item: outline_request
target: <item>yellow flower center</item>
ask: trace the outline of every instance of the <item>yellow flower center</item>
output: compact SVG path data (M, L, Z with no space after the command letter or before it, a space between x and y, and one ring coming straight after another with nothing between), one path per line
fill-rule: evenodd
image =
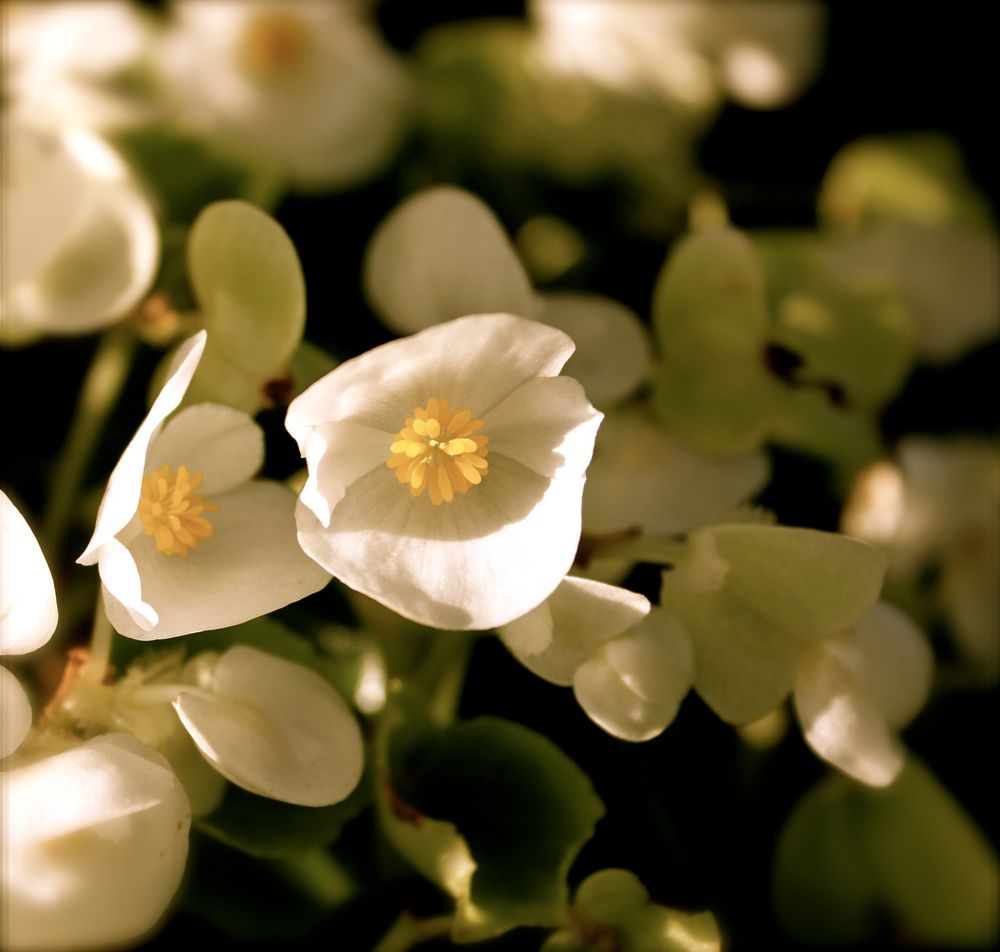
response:
M259 13L248 22L240 38L237 55L241 67L252 77L263 80L273 80L292 74L305 59L310 41L308 29L302 19L283 11Z
M391 454L386 465L396 471L397 480L409 485L411 494L418 497L426 490L435 507L453 500L455 493L466 493L471 486L479 484L488 471L487 450L488 438L484 435L472 435L484 425L483 420L473 419L470 410L450 410L447 400L430 398L426 406L414 408L413 417L408 417L390 447Z
M146 535L155 537L157 549L165 554L186 556L190 550L214 534L214 527L202 513L219 511L218 504L207 502L195 492L203 483L203 473L191 474L185 465L180 465L175 475L167 464L143 477L138 512Z

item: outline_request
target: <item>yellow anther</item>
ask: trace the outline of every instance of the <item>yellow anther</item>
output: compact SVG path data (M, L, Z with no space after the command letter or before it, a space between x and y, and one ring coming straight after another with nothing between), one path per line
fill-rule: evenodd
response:
M214 527L202 513L219 511L218 504L207 502L195 492L203 483L202 473L191 474L185 465L180 465L175 475L167 463L143 477L138 512L146 534L155 538L157 549L165 554L186 556L190 550L214 534Z
M396 470L397 480L409 485L412 496L420 496L426 490L432 503L437 506L453 500L456 493L466 493L471 486L479 484L487 473L488 437L474 434L485 424L482 420L473 419L470 410L451 411L446 399L430 398L425 407L416 407L390 446L391 453L386 466Z
M259 80L277 80L295 73L305 60L310 46L310 37L307 24L298 16L285 10L261 11L253 16L244 28L237 47L237 60L249 75Z

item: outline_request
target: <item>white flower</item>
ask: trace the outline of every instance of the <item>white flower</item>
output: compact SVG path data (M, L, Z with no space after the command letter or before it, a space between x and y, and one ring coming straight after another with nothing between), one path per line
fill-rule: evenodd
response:
M3 252L5 269L0 328L0 339L6 344L22 344L45 334L80 334L94 331L124 317L149 289L159 264L160 236L151 206L120 156L100 138L79 128L48 132L13 119L5 124L3 192L4 219Z
M152 640L233 625L267 613L315 592L325 585L329 577L300 550L295 538L294 495L278 482L251 479L263 461L263 434L249 416L221 405L199 404L186 408L161 427L183 397L205 346L203 331L183 345L155 402L113 471L100 508L93 537L78 563L99 565L107 614L117 631L135 639Z
M530 670L554 684L572 686L578 702L593 721L617 738L642 742L658 735L672 722L693 681L693 655L689 635L679 621L658 607L651 607L647 598L621 588L581 578L567 577L547 600L525 615L499 628L498 634L510 650Z
M794 704L805 738L817 754L860 782L879 787L892 783L903 768L906 753L895 733L911 721L929 696L934 659L925 636L902 611L885 602L879 602L850 630L820 642L799 660L795 678Z
M36 650L48 642L54 632L58 617L53 579L40 547L29 525L5 493L0 489L0 655L29 653ZM32 714L29 699L16 677L0 666L0 759L9 755L20 745L31 726Z
M601 416L589 404L578 382L557 375L574 348L568 336L553 328L505 313L464 317L381 346L341 365L291 403L285 423L307 461L309 475L297 511L300 541L305 551L343 582L413 620L445 629L483 629L506 623L535 607L554 590L572 564L579 538L584 476Z
M425 189L405 200L381 222L368 245L364 267L367 295L386 326L405 335L463 315L504 312L537 319L568 333L577 348L564 370L582 383L590 400L599 407L609 405L635 392L647 375L653 358L648 334L637 316L624 305L600 295L574 291L535 293L518 255L492 210L472 193L448 185Z
M13 2L6 4L5 35L5 82L13 110L51 126L84 125L90 128L106 128L139 119L142 115L136 103L110 90L110 81L123 72L138 65L151 40L151 23L137 5L126 0L104 0L100 3L59 2Z
M173 24L164 43L163 71L183 118L221 144L307 187L352 184L386 160L401 138L407 93L404 72L390 51L347 4L316 0L297 0L293 3L258 0L182 0L172 5Z
M901 441L897 449L898 462L882 461L860 473L842 517L843 531L883 547L889 555L889 582L930 615L943 613L963 657L970 660L983 680L995 680L1000 672L1000 531L996 512L1000 501L1000 453L994 441L965 439L951 441L912 437ZM923 580L929 569L937 580L929 585Z
M190 811L184 790L162 757L129 735L109 733L68 750L1 773L3 860L0 871L4 901L4 947L13 950L50 950L54 952L115 947L140 940L164 914L180 882L187 858Z
M343 800L359 782L364 762L360 727L341 697L327 681L305 667L240 644L226 651L204 672L197 685L179 691L173 705L184 726L207 761L226 778L253 793L305 806L324 806Z
M729 0L707 4L694 0L534 0L530 7L539 27L538 48L543 64L555 72L584 76L603 85L640 94L652 93L692 109L710 108L722 90L746 107L773 108L790 103L814 76L819 64L823 8L815 2L737 2Z

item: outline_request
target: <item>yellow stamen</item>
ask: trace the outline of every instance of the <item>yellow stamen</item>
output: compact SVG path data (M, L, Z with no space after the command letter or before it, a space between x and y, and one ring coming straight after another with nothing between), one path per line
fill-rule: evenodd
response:
M252 17L244 28L237 47L237 61L251 77L261 80L277 80L295 73L306 59L310 44L309 28L302 18L286 11L263 11Z
M397 480L409 485L412 496L421 496L426 489L431 502L436 506L452 501L456 493L465 494L472 485L478 485L487 473L488 436L473 434L484 425L483 420L473 419L470 410L452 411L445 399L430 398L425 407L416 407L390 446L391 454L386 465L396 471Z
M214 534L214 527L202 513L219 511L218 504L207 502L195 492L203 483L203 473L191 474L185 465L181 464L174 476L168 463L143 477L138 512L146 535L155 537L157 549L165 554L186 556L190 550Z

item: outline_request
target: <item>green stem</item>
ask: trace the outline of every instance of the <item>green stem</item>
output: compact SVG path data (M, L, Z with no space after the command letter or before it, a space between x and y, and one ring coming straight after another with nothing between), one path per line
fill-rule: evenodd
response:
M103 335L84 380L67 441L55 469L42 526L42 534L50 560L58 558L70 521L78 509L80 489L99 437L104 431L106 421L126 382L137 340L129 324L120 324Z
M374 952L408 952L413 946L448 934L452 925L452 916L448 915L424 919L416 919L409 912L404 911L376 947Z
M640 562L667 565L673 565L683 559L688 549L688 543L683 539L655 537L640 537L625 540L601 551L601 558L623 559L632 562Z
M441 726L451 724L455 719L472 646L473 636L465 632L442 632L433 635L430 650L417 669L415 679L426 690L429 700L428 711L434 721Z
M112 643L114 632L104 608L102 592L99 590L94 616L90 648L90 654L83 672L82 677L91 684L98 685L102 684L109 669Z

